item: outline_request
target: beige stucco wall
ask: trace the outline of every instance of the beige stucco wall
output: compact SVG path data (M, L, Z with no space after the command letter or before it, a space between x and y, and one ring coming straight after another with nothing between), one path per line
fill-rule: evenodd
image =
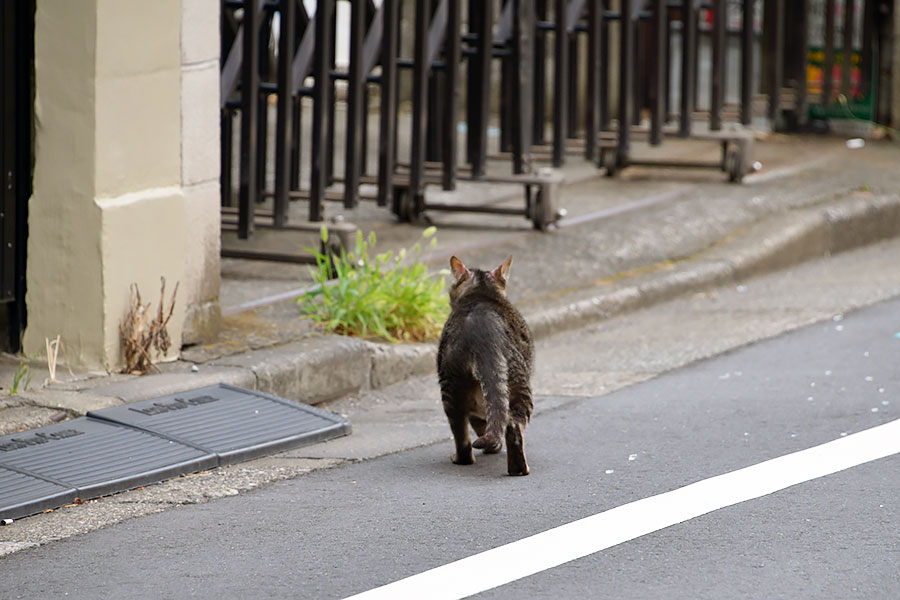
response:
M218 301L220 280L220 188L219 184L220 164L220 67L219 63L220 45L220 0L182 0L181 39L181 134L182 146L181 181L185 198L188 244L189 250L184 257L185 279L184 298L186 306L183 343L196 343L213 339L219 328L221 314Z
M26 306L29 314L23 349L29 357L42 354L45 338L61 335L71 363L116 370L122 365L119 328L130 302L130 284L138 284L145 302L158 306L160 278L166 278L168 297L177 282L180 286L169 333L173 343L166 359L178 356L186 314L203 302L208 319L218 316L218 203L211 200L218 195L218 135L206 158L195 159L187 178L183 170L184 132L199 130L209 137L210 123L217 125L218 89L210 97L208 84L191 94L202 109L188 112L182 94L184 71L182 44L182 0L78 0L42 0L37 3L35 39L36 108L36 155L33 196L30 202ZM218 41L218 19L203 21L216 29L207 36ZM193 133L190 143L201 144ZM203 109L213 108L212 119Z
M96 17L83 4L56 0L41 0L36 9L35 53L36 96L35 111L36 140L33 195L29 207L28 267L26 304L28 308L29 325L24 338L26 354L37 354L46 337L63 336L71 360L81 363L92 359L82 349L103 346L101 249L99 210L94 203L95 89L93 73L96 45Z

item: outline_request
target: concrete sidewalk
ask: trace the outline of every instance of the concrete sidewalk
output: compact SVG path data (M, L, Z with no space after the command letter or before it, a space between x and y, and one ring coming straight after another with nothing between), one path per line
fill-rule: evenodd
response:
M757 142L755 156L763 168L739 185L727 183L723 172L633 168L612 179L577 157L569 157L560 203L568 213L550 233L536 232L524 218L458 213L428 214L430 223L438 226L438 244L423 257L435 270L444 268L453 253L472 266L491 267L514 255L509 294L525 315L536 336L540 337L693 292L900 234L900 148L886 143L870 143L863 149L849 150L840 138L769 135ZM314 404L363 390L376 389L433 370L436 344L392 344L319 334L298 312L292 298L312 282L304 266L226 259L221 263L224 328L217 343L183 349L181 360L160 366L162 373L143 376L57 370L57 382L46 382L49 373L43 360L32 361L30 386L0 399L0 435L81 416L86 412L220 382L224 382ZM339 216L377 234L379 251L410 247L428 224L397 224L388 210L365 204L351 211L329 204L327 217ZM520 189L506 185L461 184L455 193L428 190L435 199L464 201L473 199L511 205L522 203ZM691 141L667 141L663 153L683 159L716 159L718 146ZM259 231L251 243L261 247L301 247L315 244L315 239L288 232ZM0 365L0 386L8 394L20 359L6 356ZM635 157L657 151L635 147ZM301 215L304 205L291 208Z

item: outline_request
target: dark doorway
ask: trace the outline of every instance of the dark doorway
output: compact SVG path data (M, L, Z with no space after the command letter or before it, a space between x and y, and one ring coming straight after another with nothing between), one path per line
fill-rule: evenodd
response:
M17 353L21 346L21 335L25 325L25 271L27 228L27 205L32 192L33 141L34 0L17 0L12 2L3 2L0 14L0 46L2 53L0 64L1 98L0 140L2 144L0 151L0 174L2 178L2 198L0 202L0 306L0 348Z

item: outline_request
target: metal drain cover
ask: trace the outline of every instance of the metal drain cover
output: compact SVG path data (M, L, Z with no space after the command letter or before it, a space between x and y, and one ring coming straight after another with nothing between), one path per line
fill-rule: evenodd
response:
M109 494L216 466L216 457L208 452L143 431L89 418L80 418L69 421L21 433L0 437L0 465L74 488L80 498L85 499Z
M88 413L90 417L101 419L149 431L217 454L220 466L349 434L351 430L349 422L337 415L303 404L291 402L260 392L223 384L217 384L180 393Z
M0 519L12 519L54 508L73 502L77 494L74 488L64 486L5 468L0 467Z

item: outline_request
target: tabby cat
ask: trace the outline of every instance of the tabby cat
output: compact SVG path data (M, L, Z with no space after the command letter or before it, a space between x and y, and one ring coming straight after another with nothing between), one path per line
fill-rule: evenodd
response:
M449 293L451 310L441 336L437 359L437 365L443 405L455 441L456 451L451 460L454 464L466 465L474 463L473 448L482 449L484 453L496 453L501 450L503 435L506 441L508 474L513 475L529 475L523 445L523 431L532 414L533 402L530 381L534 358L533 340L526 322L518 311L506 298L506 287L512 256L493 271L469 269L455 256L450 259L453 282ZM469 423L478 436L472 443L469 437Z

